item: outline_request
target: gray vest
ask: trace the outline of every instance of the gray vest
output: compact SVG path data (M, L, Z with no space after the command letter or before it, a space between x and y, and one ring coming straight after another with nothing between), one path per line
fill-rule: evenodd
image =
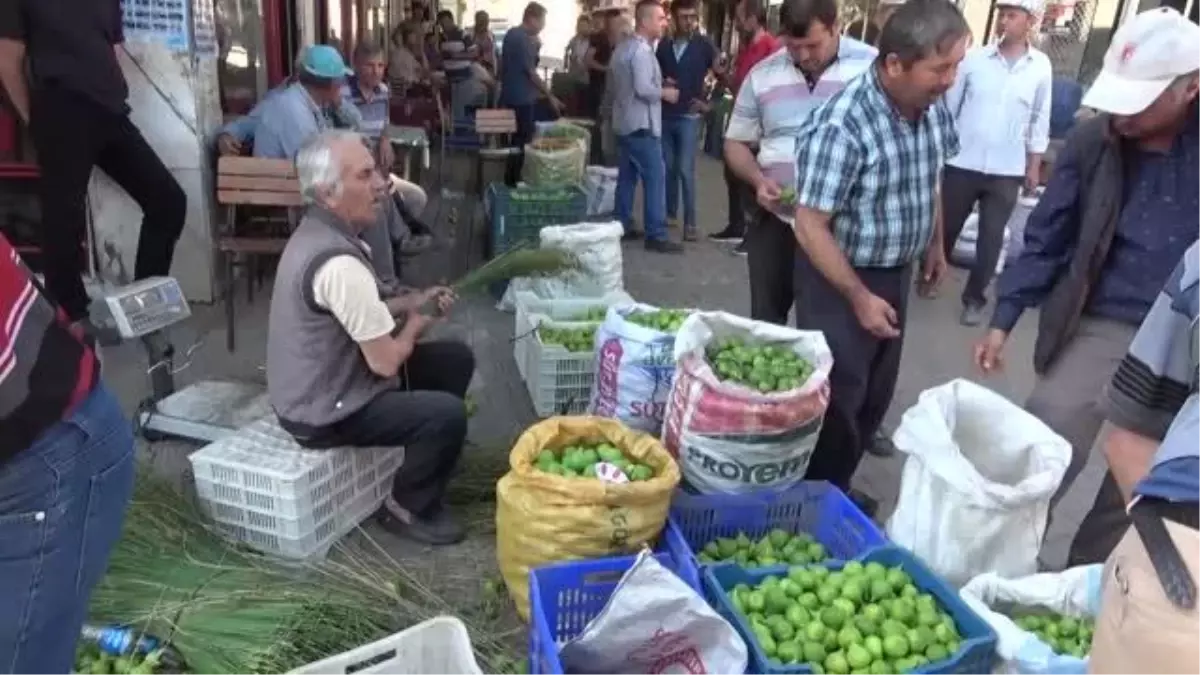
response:
M310 207L289 239L278 266L270 305L267 348L267 381L270 402L279 418L288 424L289 430L311 428L315 431L336 423L362 408L380 393L398 386L398 378L381 378L370 370L359 348L334 316L316 304L313 295L313 277L322 264L335 256L352 255L371 270L371 261L358 240L342 222L322 209Z

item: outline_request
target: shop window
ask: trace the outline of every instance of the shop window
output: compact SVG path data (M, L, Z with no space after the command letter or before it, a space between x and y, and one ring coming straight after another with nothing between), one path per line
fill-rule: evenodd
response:
M221 103L223 111L234 114L244 114L261 98L268 86L266 68L263 51L264 30L260 0L216 0L214 5L219 49L218 74Z

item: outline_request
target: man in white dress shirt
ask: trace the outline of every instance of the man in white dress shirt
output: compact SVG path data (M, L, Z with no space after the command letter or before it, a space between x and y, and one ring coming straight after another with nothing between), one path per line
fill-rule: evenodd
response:
M1004 241L1005 227L1022 189L1032 191L1039 184L1041 159L1049 144L1052 68L1047 55L1033 47L1030 40L1041 9L1041 0L999 0L996 10L998 40L970 51L960 66L954 87L947 94L947 101L957 123L961 145L960 154L949 160L944 170L941 200L945 228L944 243L948 257L972 209L978 204L979 216L975 261L962 296L962 324L972 326L980 324L987 301L984 294L993 277Z

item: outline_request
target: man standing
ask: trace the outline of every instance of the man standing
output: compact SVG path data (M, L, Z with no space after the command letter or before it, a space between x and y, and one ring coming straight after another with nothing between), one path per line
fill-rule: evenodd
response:
M1133 522L1108 560L1102 585L1102 599L1089 663L1090 673L1158 672L1167 673L1200 672L1195 644L1197 631L1196 589L1200 582L1200 460L1197 439L1200 434L1200 399L1197 394L1197 318L1200 314L1200 251L1195 243L1187 251L1147 315L1100 402L1110 426L1103 447L1112 474Z
M0 80L20 118L29 125L40 170L39 191L42 212L41 243L47 291L74 322L87 319L90 302L81 277L86 254L81 249L85 240L87 191L92 168L99 167L135 201L143 212L134 271L136 279L169 274L176 243L186 220L187 196L129 117L128 88L116 56L124 41L120 3L114 1L86 2L75 0L5 0L0 6Z
M667 238L665 206L665 169L662 152L662 102L674 103L679 100L679 90L663 84L662 75L652 45L663 36L666 25L666 13L657 0L641 0L635 7L635 31L632 38L621 43L613 54L609 74L614 95L613 122L618 148L618 182L615 195L616 215L625 227L625 239L632 239L638 236L632 225L632 213L634 194L639 178L643 184L645 249L661 253L681 253L683 247Z
M1054 503L1062 496L1085 465L1104 417L1096 403L1097 394L1108 382L1183 249L1196 241L1200 223L1200 157L1197 107L1200 29L1169 7L1139 13L1118 30L1105 57L1103 69L1084 99L1084 105L1102 113L1079 123L1068 138L1044 192L1026 224L1025 245L1018 260L1004 270L997 284L997 302L988 331L974 347L974 360L985 374L999 370L1007 337L1025 309L1041 305L1033 366L1039 377L1024 407L1072 444L1074 454ZM1116 484L1108 475L1071 546L1070 566L1104 561L1128 524Z
M947 104L955 117L961 140L961 152L949 161L943 176L942 205L945 227L944 248L948 257L974 205L979 205L978 232L974 262L962 295L961 324L975 327L984 319L985 291L992 279L1004 244L1006 226L1022 187L1030 193L1038 186L1042 156L1049 144L1052 68L1048 57L1029 43L1039 10L1038 0L1000 0L995 13L1001 40L969 52L959 70L955 85L947 95Z
M780 203L782 188L796 186L796 157L802 138L798 133L811 113L854 78L869 70L877 54L874 48L839 33L837 0L786 0L780 11L780 38L786 48L765 59L749 73L739 91L725 136L725 160L737 178L754 187L759 207L746 233L752 319L785 325L793 302L796 237L792 228L793 202ZM759 145L757 160L752 149Z
M523 149L533 138L535 131L535 112L538 99L544 95L555 109L561 111L562 105L551 92L548 85L537 73L538 55L538 36L544 28L546 17L546 8L537 2L531 2L525 8L521 24L507 31L503 40L500 58L500 105L512 109L516 117L516 132L513 139L516 150L507 161L506 184L515 187L520 180L524 161Z
M708 38L698 33L699 15L696 0L673 0L670 9L675 29L671 38L659 41L656 56L665 81L674 83L679 91L677 102L663 104L662 115L663 151L666 168L666 211L668 220L677 222L680 192L682 190L683 236L685 241L697 241L695 197L695 163L702 116L711 109L705 91L705 80L714 67L717 55L716 49Z
M766 0L741 0L734 9L734 25L738 33L740 47L734 65L734 69L729 83L731 93L736 98L742 85L752 68L780 48L778 40L766 30L768 9ZM710 235L710 239L717 242L737 242L736 253L745 255L744 236L748 214L752 201L748 199L749 186L733 172L727 159L724 163L724 175L728 199L728 224L720 232ZM757 147L751 147L751 152L757 152Z
M941 0L913 0L897 10L882 30L876 64L812 114L799 132L798 179L795 233L802 250L796 261L796 327L822 331L834 355L829 405L806 478L829 481L845 491L890 404L898 375L906 317L906 307L915 267L919 264L923 291L935 289L946 269L937 197L942 166L959 148L953 118L944 101L970 40L969 27L955 4ZM876 505L858 495L867 512Z
M64 673L70 670L92 590L104 575L109 555L118 538L134 483L134 442L131 427L117 400L100 379L100 364L89 341L61 309L54 308L8 241L0 234L0 368L0 599L0 673Z

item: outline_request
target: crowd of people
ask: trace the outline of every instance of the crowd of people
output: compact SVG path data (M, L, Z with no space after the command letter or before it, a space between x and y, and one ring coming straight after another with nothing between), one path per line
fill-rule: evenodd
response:
M1095 672L1198 672L1196 594L1200 556L1200 401L1197 397L1200 233L1199 28L1168 7L1140 13L1121 26L1082 105L1096 112L1071 131L1048 176L1043 175L1052 92L1046 59L1031 37L1041 7L1033 0L999 0L997 39L977 48L959 8L945 0L907 0L845 35L836 0L784 0L777 35L767 30L765 2L742 0L735 13L741 48L730 69L699 30L696 4L675 0L668 12L655 0L640 1L628 26L619 12L581 30L568 51L568 67L618 166L618 218L655 253L683 250L668 238L668 219L679 218L685 240L698 239L694 168L697 138L714 80L735 94L723 148L731 211L716 239L744 241L753 318L823 332L834 356L828 412L806 478L831 481L873 514L874 502L850 486L864 452L872 449L896 387L912 287L932 297L945 275L948 251L971 209L979 207L977 257L962 297L962 324L982 325L1008 214L1019 192L1045 184L1025 227L1023 251L995 281L995 301L973 356L984 376L1002 369L1007 338L1026 309L1041 309L1033 365L1038 377L1025 408L1072 444L1074 455L1059 495L1069 488L1097 442L1110 470L1071 548L1070 565L1107 561L1091 669ZM426 49L423 30L402 26L391 52L366 44L354 48L351 68L334 46L303 48L292 77L219 133L219 152L295 161L305 207L279 263L268 326L267 390L282 427L308 447L404 445L407 456L378 515L385 528L429 544L453 544L465 535L442 502L466 434L465 392L475 368L468 346L424 339L428 326L456 300L448 288L412 289L401 283L400 264L428 243L421 188L389 176L391 146L383 136L391 84L469 87L481 70L499 86L499 103L516 111L519 141L532 136L538 105L566 109L536 68L546 8L532 2L497 51L484 14L469 36L440 15L437 50ZM104 385L93 344L77 246L83 228L87 175L97 165L128 190L145 212L135 276L167 274L187 198L128 118L127 88L115 55L123 38L111 11L60 15L57 2L19 0L0 9L0 80L22 119L31 123L42 169L46 287L0 236L0 572L0 669L10 672L67 672L91 591L117 538L133 480L133 441L128 420ZM642 233L632 225L633 192L640 182L645 198Z

